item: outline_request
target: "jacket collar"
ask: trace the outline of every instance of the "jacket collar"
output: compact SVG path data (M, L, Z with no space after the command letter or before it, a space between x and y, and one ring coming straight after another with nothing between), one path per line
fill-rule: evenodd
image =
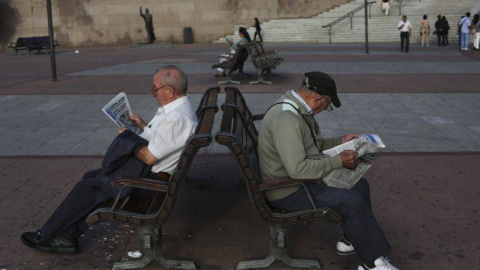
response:
M311 109L304 101L301 97L297 95L295 96L293 93L294 90L291 90L286 92L286 97L291 100L297 105L297 109L299 109L301 114L306 115L311 115Z

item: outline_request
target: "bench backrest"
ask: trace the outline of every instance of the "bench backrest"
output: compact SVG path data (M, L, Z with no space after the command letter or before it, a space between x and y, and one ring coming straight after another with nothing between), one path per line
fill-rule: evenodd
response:
M260 56L266 53L261 42L259 41L252 41L247 44L247 50L248 50L250 55L252 58Z
M274 51L265 52L264 48L262 43L258 41L253 41L246 45L251 57L253 65L258 69L262 69L275 68L283 62L283 58L279 57Z
M223 113L220 131L216 134L215 139L218 143L228 146L231 152L236 158L240 166L246 182L249 195L257 210L264 219L269 222L275 222L276 217L273 217L270 209L259 189L261 182L261 175L259 165L257 148L258 140L258 132L255 126L251 112L246 104L241 92L236 87L225 86L226 96L225 103L222 105ZM281 218L277 222L282 223Z
M87 218L87 224L92 225L104 220L117 220L134 225L149 226L158 226L162 224L166 221L173 210L179 195L180 185L187 175L189 169L196 154L200 148L205 147L211 144L213 140L211 134L213 126L215 114L218 111L217 100L220 87L211 87L204 94L198 107L196 112L198 120L198 125L195 132L189 139L184 147L177 166L170 178L166 184L165 192L151 192L148 197L136 197L135 194L126 198L123 202L117 203L118 198L112 207L107 207L100 208L90 214Z
M45 48L48 48L50 44L50 40L49 36L43 36L41 37L34 37L22 38L23 40L24 45L27 49L28 50L37 50Z

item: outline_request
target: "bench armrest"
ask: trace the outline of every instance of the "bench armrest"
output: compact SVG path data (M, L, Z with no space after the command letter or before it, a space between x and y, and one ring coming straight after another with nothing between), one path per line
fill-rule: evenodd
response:
M298 185L304 185L304 182L313 182L320 183L318 182L322 180L316 180L298 179L294 179L287 177L283 177L285 178L279 178L271 179L267 180L260 184L259 190L262 191L279 188L288 187Z
M273 179L267 180L260 184L259 190L262 191L279 188L294 186L302 184L301 182L295 179L289 178L275 178L277 179Z
M304 180L294 179L287 177L285 178L280 178L272 179L268 180L261 184L260 183L259 191L263 191L280 188L289 187L299 185L301 185L304 189L314 210L318 210L313 200L313 198L310 192L304 184L303 182L308 181L315 181L313 180Z
M161 181L143 178L134 178L125 177L112 181L112 186L122 185L145 189L161 191L166 191L167 189L167 185Z
M270 50L268 51L267 51L263 54L268 55L274 54L275 55L276 55L278 51L279 50Z

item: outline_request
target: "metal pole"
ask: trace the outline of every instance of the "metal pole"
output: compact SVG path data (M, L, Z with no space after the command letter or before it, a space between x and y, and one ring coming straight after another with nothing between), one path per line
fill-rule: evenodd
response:
M365 0L365 38L366 54L369 54L368 35L368 4L368 0Z
M51 4L51 0L46 0L47 8L48 26L50 41L50 51L51 67L51 71L52 81L57 82L56 65L55 56L54 39L53 25L52 18Z

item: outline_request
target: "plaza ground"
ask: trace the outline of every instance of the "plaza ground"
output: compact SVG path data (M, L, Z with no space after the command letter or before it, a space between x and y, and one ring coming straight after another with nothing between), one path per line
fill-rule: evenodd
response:
M480 202L479 198L480 150L480 89L478 85L480 53L473 51L461 52L455 44L445 47L412 45L410 54L400 53L398 44L372 44L367 56L363 44L265 44L266 49L279 49L278 54L285 60L268 78L274 85L248 85L257 77L250 58L245 63L245 75L234 73L234 78L243 82L239 86L254 114L263 112L285 91L298 87L305 72L315 70L329 73L335 79L343 106L330 113L325 112L316 117L325 136L333 136L351 132L378 133L387 143L387 150L366 175L371 187L374 212L393 248L389 258L401 269L480 269ZM99 167L103 154L116 133L115 125L99 109L118 92L126 92L133 110L149 119L154 115L156 103L149 93L153 71L162 66L175 63L186 72L190 81L189 93L193 105L198 104L201 94L210 86L216 85L215 70L210 68L225 49L225 44L194 44L169 47L140 46L82 49L76 55L73 50L60 50L57 56L58 83L51 83L48 55L15 55L10 52L0 52L0 137L0 269L109 269L116 260L127 259L126 251L138 249L135 228L114 222L94 226L80 239L82 253L71 255L48 254L28 248L19 241L22 232L34 230L41 226L85 171ZM189 175L209 185L201 187L196 182L183 184L179 204L164 229L164 249L167 257L191 260L201 269L233 269L238 261L266 256L268 251L268 228L250 203L240 172L225 147L215 143L198 155ZM341 233L340 227L323 221L294 226L288 244L292 257L319 259L326 270L356 269L358 262L356 255L345 257L336 256L333 248ZM288 269L284 264L277 262L269 269ZM216 118L216 133L221 115L219 111ZM220 94L219 105L223 102L224 94Z

